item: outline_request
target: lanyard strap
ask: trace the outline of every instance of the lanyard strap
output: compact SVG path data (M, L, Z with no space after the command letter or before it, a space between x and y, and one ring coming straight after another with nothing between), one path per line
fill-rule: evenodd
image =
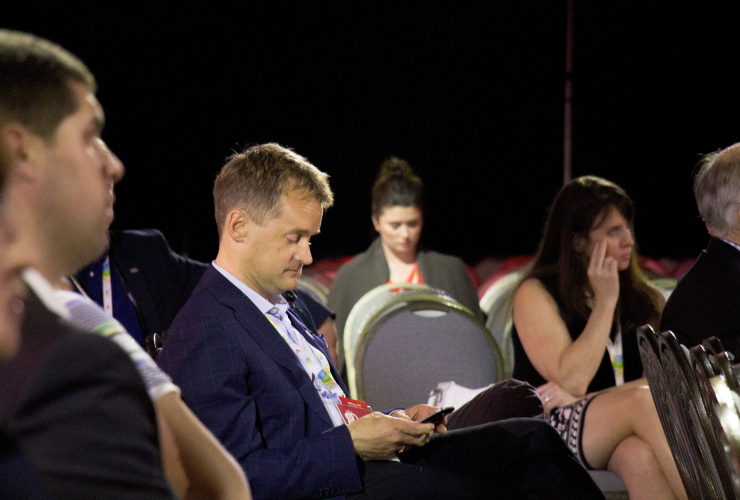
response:
M113 316L112 290L111 279L110 260L108 255L103 263L102 276L103 298L103 302L104 310L111 316Z
M740 246L732 242L725 239L720 239L724 242L732 246L736 249L740 251Z
M617 332L614 341L610 339L608 340L607 347L615 377L616 385L622 385L624 382L624 365L622 339L621 325L617 323Z
M304 346L304 341L299 338L294 339L291 333L292 326L284 315L274 309L264 315L286 342L300 360L303 367L311 372L312 376L312 381L318 381L321 386L321 396L328 399L336 400L338 395L344 395L343 391L333 378L330 367L324 356L318 350L313 348L310 344ZM285 335L273 320L273 318L279 319L286 332ZM303 337L298 333L297 337Z
M419 269L418 262L415 262L412 270L410 274L407 278L403 283L420 284L424 284L423 277L422 277ZM389 266L389 278L387 283L393 283L393 273Z

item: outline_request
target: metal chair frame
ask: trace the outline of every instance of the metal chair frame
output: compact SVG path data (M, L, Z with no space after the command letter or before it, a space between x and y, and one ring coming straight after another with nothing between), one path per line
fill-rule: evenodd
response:
M683 416L681 408L676 406L675 398L671 395L672 387L664 370L661 358L657 335L650 326L646 325L637 330L638 344L643 365L647 376L650 389L664 432L688 497L692 499L701 499L703 490L700 479L696 474L692 464L693 454L682 444L687 440L682 431L685 427L678 422Z

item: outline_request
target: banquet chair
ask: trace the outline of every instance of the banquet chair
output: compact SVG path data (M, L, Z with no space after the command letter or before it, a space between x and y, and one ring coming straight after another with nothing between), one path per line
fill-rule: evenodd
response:
M524 275L528 271L528 267L513 271L499 278L488 288L480 300L481 309L486 315L486 326L496 340L501 350L503 358L503 372L505 378L511 377L514 367L514 349L511 334L513 326L512 310L514 293Z
M499 381L503 374L501 355L495 340L472 312L449 297L438 293L431 293L427 290L406 290L385 298L360 327L353 355L354 369L348 371L350 391L356 397L377 408L404 408L426 401L430 390L437 386L438 382L452 380L466 387L482 387Z
M385 302L391 299L398 292L410 290L416 290L421 293L444 295L445 293L422 284L401 283L397 284L389 284L385 283L369 291L358 300L349 313L343 332L339 332L341 339L341 346L337 352L339 360L337 369L341 372L346 371L348 380L354 376L349 373L354 373L354 356L356 341L361 328L373 317L376 312L384 307Z
M328 299L329 287L317 279L310 276L302 276L298 278L298 287L308 293L322 304L326 306Z
M710 416L714 406L702 397L696 374L689 361L690 357L688 349L680 345L672 332L667 331L660 334L658 342L663 366L672 389L671 393L683 417L678 421L685 439L683 443L692 457L693 472L699 479L702 492L701 498L735 499L734 493L722 450L718 447L718 442Z
M655 406L668 443L688 497L692 499L700 499L703 495L702 484L693 465L693 461L696 455L693 446L684 444L690 439L683 432L685 426L681 423L684 417L680 406L676 406L676 399L673 395L673 386L664 370L659 347L658 336L648 324L637 329L638 346L641 358Z
M715 411L720 423L718 433L731 479L733 488L736 498L740 498L740 395L729 387L726 376L719 375L709 379L717 400Z

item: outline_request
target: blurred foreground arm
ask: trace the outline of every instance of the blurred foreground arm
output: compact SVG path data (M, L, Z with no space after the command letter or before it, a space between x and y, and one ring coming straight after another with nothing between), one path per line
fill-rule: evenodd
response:
M132 359L143 379L157 413L164 467L169 480L180 497L186 499L242 499L251 500L251 494L244 474L240 466L203 424L198 420L181 399L179 389L171 380L141 348L117 321L105 313L103 309L88 299L73 292L58 290L57 294L69 310L72 323L86 330L108 337L119 345Z

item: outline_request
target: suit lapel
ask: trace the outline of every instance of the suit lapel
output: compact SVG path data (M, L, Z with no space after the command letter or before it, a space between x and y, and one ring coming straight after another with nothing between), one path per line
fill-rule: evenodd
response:
M247 334L251 336L271 359L288 370L291 375L291 381L297 389L308 406L330 426L334 425L322 401L308 375L291 349L260 310L237 288L215 269L211 266L207 270L201 283L209 282L214 294L221 303L234 310L236 319L242 326Z

